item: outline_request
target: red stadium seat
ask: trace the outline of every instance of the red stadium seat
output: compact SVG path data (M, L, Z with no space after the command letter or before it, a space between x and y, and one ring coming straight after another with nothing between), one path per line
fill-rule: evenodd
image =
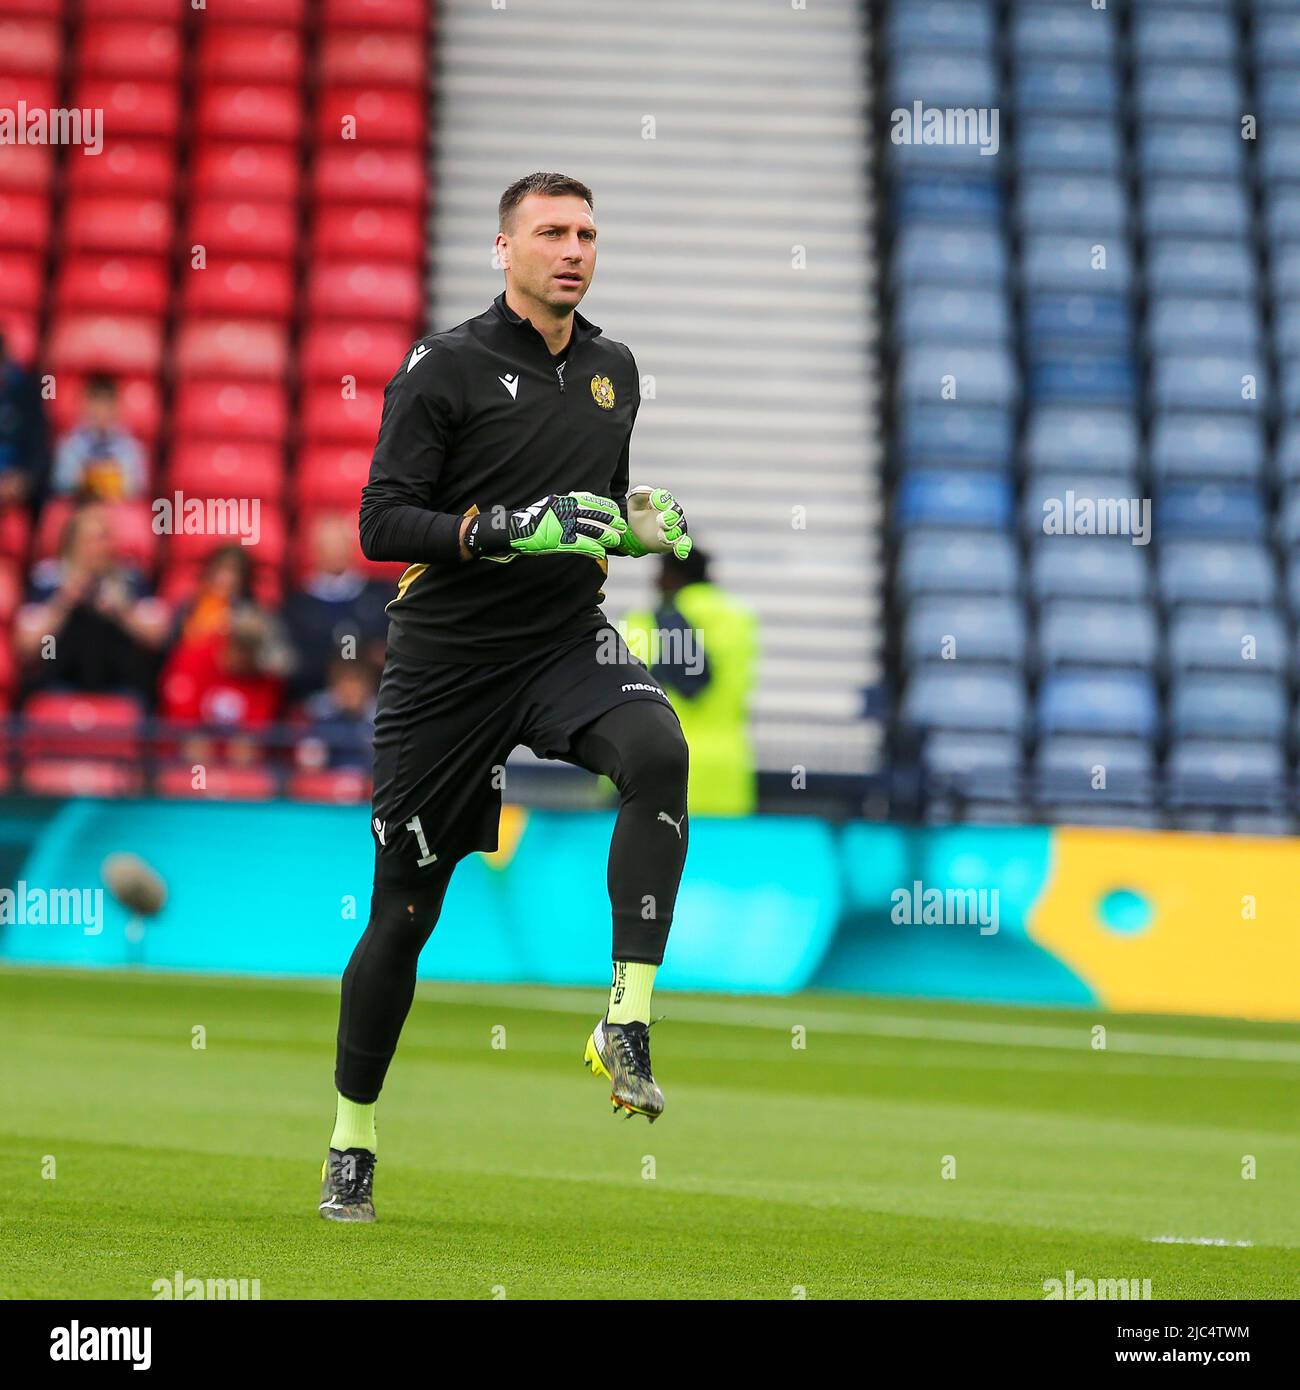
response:
M17 558L0 558L0 623L9 624L16 610L23 600L25 584L23 566ZM6 648L10 645L5 640L0 645Z
M38 318L35 313L0 308L0 333L5 339L7 355L24 366L31 367L35 361L39 327Z
M179 130L180 108L180 91L176 83L130 79L83 78L74 85L71 104L73 108L103 110L103 129L119 136L173 139Z
M231 380L251 379L277 381L283 379L290 362L287 330L284 324L230 320L190 320L182 323L178 333L174 355L174 366L178 377L213 377Z
M54 154L50 146L0 144L0 193L48 193L53 183L54 173Z
M62 28L54 19L0 15L0 72L13 75L28 74L52 78L57 76L62 58Z
M427 100L423 91L392 89L375 86L349 84L322 88L318 95L314 125L315 137L321 143L336 141L342 137L359 145L384 146L395 145L422 148L425 140L427 120Z
M298 457L295 470L297 502L301 511L337 510L354 512L359 508L362 489L367 481L373 450L360 446L334 446L322 445L304 450Z
M425 0L324 0L323 25L327 32L337 28L360 28L370 30L392 29L403 32L423 34L429 18L429 8Z
M382 87L414 87L423 92L427 68L425 35L418 25L409 29L359 33L354 30L327 32L323 35L318 62L319 80L326 85L352 83Z
M108 504L106 510L115 553L124 562L143 572L152 572L156 565L161 537L153 528L154 517L149 501L130 500ZM71 498L57 497L48 501L42 511L34 545L34 559L41 560L56 556L65 525L75 506Z
M297 206L286 201L256 202L212 198L196 201L191 206L186 245L205 247L209 255L251 256L270 259L289 259L294 256L298 239Z
M301 138L303 122L300 93L296 87L261 84L211 84L202 88L199 93L196 129L200 137L239 140L276 141L292 144Z
M383 396L380 390L370 387L358 386L354 399L343 398L338 386L313 385L304 392L300 426L305 438L315 443L350 443L373 447L376 438L382 410Z
M371 798L372 786L371 778L364 772L354 769L299 769L290 774L286 791L289 798L305 802L347 804L368 802Z
M26 792L31 795L58 797L92 797L113 798L139 795L143 789L143 771L138 767L107 761L50 757L25 760L22 769L23 781Z
M167 311L170 287L167 263L163 258L90 256L65 258L55 285L55 305L60 312L95 310L162 317Z
M143 712L139 702L132 696L109 694L45 691L33 694L22 710L26 731L22 746L25 752L35 756L63 754L85 758L139 758Z
M49 367L55 371L104 371L132 375L157 375L162 363L162 326L158 320L136 316L85 314L68 314L57 317L51 331L48 349Z
M31 525L29 512L26 506L10 505L0 505L0 555L21 563L26 559L30 538ZM0 647L7 645L0 641Z
M106 132L103 152L97 157L70 159L67 168L70 191L75 195L93 194L169 196L177 181L176 153L172 145L162 141L114 138L112 132Z
M76 64L80 76L127 79L135 78L159 81L175 81L179 75L181 62L181 30L176 24L125 20L94 20L82 26L77 45Z
M295 202L298 196L300 173L296 150L286 146L232 142L208 141L199 144L194 162L193 190L196 197L270 201Z
M49 243L50 221L50 202L45 194L0 192L0 248L14 248L43 252Z
M24 101L29 112L40 109L47 111L56 107L58 86L53 77L30 74L7 73L0 67L0 108L10 108L16 110L19 101Z
M274 772L264 767L205 765L204 787L195 789L191 764L162 768L154 782L157 795L171 799L254 801L269 800L276 795L276 778Z
M415 207L381 207L330 205L318 209L312 225L312 255L319 259L345 259L401 262L416 266L422 264L424 253L424 235L421 212Z
M309 314L321 318L389 319L404 325L415 325L423 310L423 293L420 272L414 265L344 261L313 264L308 275L306 301Z
M285 483L282 450L274 445L212 441L192 441L178 444L174 447L167 473L167 490L205 497L258 497L265 503L278 506L283 498Z
M38 310L43 300L45 285L44 256L32 251L9 251L0 249L0 308L33 312Z
M154 377L118 378L120 416L124 427L145 445L151 445L158 436L161 418L159 383ZM79 374L67 372L59 375L56 382L56 395L46 404L55 432L61 433L77 425L83 394L83 379Z
M234 24L261 24L294 27L302 27L306 17L306 0L220 0L219 4L211 4L209 12L214 22L218 20Z
M294 280L291 268L282 262L210 256L204 269L195 269L187 264L182 273L182 311L187 314L252 319L288 319L294 309Z
M318 150L313 172L313 197L318 203L335 202L421 206L424 201L427 177L423 151L418 149L339 148L335 145Z
M80 8L83 19L141 19L180 22L189 6L185 0L81 0Z
M305 380L340 382L345 375L352 375L362 384L383 385L393 376L411 346L411 338L401 325L330 320L313 322L305 330L299 361L300 372Z
M81 195L68 200L63 219L63 241L66 249L79 252L96 251L163 256L170 251L173 232L172 208L169 202L157 197L95 195Z
M203 81L263 82L298 86L305 72L301 32L294 28L271 28L261 24L250 26L223 24L203 26L198 51L198 76Z
M257 441L282 444L288 429L288 408L282 383L185 381L178 386L174 427L183 437Z
M15 17L25 16L56 19L63 18L64 0L0 0L0 14Z

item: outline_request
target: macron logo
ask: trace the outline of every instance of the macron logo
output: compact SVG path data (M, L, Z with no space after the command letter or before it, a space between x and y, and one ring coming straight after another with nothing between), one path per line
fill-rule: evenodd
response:
M408 374L430 350L429 345L417 345L413 350L408 361L407 370Z
M511 395L512 399L516 399L519 379L517 374L506 374L497 378L504 385Z

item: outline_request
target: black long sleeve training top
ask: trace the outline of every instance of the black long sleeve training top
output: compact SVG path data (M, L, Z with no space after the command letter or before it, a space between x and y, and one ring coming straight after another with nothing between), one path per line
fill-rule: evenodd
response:
M460 560L459 523L468 513L521 508L548 494L584 490L613 498L626 516L630 438L640 401L638 373L631 351L576 312L568 349L553 356L540 332L506 305L503 293L483 314L415 343L387 385L376 447L360 510L360 539L367 558L408 563L389 608L389 647L399 654L451 662L502 660L600 626L606 563L581 555L514 556L507 561Z

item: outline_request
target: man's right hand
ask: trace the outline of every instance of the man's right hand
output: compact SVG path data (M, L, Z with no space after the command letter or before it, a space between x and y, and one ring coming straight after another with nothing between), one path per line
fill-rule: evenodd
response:
M578 492L566 494L550 494L527 507L510 512L496 511L470 517L461 542L471 557L507 562L517 555L581 554L604 560L607 548L617 547L628 526L613 500L590 493Z

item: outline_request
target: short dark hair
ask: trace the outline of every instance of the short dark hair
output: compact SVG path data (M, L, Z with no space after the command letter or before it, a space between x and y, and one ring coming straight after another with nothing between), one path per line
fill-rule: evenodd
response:
M87 395L103 397L111 396L116 397L118 393L118 383L114 375L101 371L96 371L88 374L84 382L84 390Z
M553 197L560 196L579 196L594 208L594 199L591 189L579 180L557 172L542 172L538 171L517 180L504 191L499 202L499 228L504 232L508 230L508 223L513 222L514 211L526 196L534 194Z

